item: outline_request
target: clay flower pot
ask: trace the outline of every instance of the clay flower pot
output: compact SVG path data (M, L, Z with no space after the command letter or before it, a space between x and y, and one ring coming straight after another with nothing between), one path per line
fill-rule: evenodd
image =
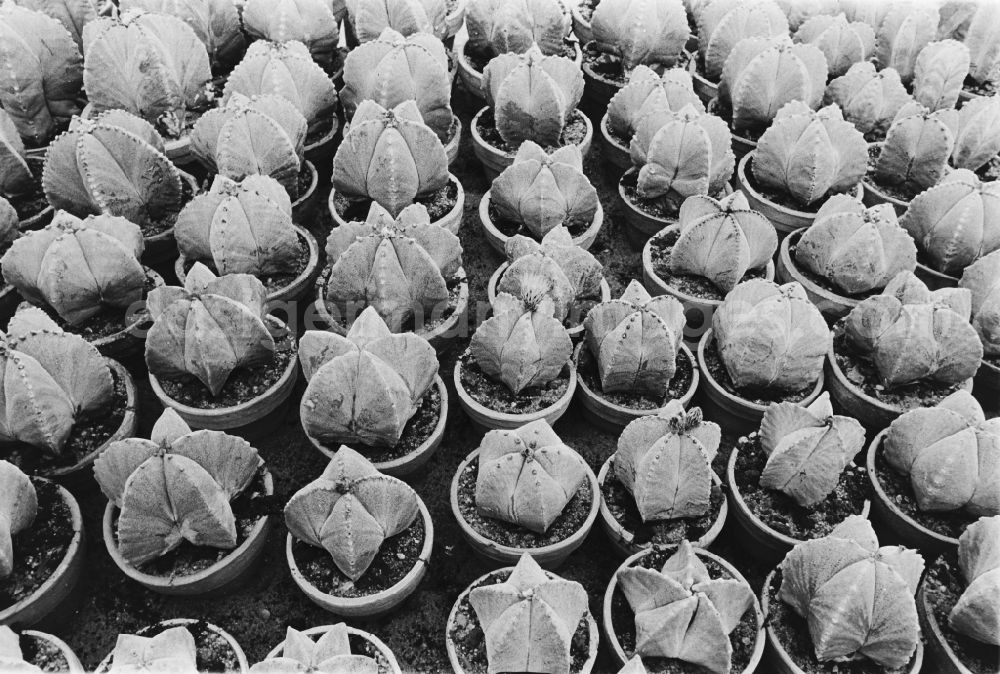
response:
M829 322L834 322L847 314L860 303L861 299L844 296L824 288L813 281L798 267L791 253L790 247L798 243L806 229L801 227L782 239L778 253L776 270L779 283L798 282L804 289L808 297L817 307Z
M431 557L434 535L434 527L428 510L422 499L417 498L424 529L424 540L420 555L412 569L399 581L393 586L375 593L361 597L340 597L322 592L311 583L300 570L293 553L293 544L294 538L290 532L286 539L286 559L294 582L312 603L336 615L354 618L373 618L387 614L411 595L417 588L426 573Z
M463 84L466 91L475 101L485 101L486 97L483 91L483 72L476 68L465 52L468 39L467 31L462 31L454 37L454 52L457 62L457 74L459 81ZM582 52L579 41L568 38L564 41L574 48L574 60L577 65L582 64Z
M607 164L606 168L613 169L612 174L618 177L633 165L628 145L622 143L611 133L608 114L606 111L599 123L599 137L602 153L602 157Z
M454 174L449 174L449 182L457 187L456 203L448 213L432 223L448 229L451 233L458 235L459 230L462 220L465 198L465 193L462 184ZM335 207L336 188L332 186L328 198L328 209L334 222L334 227L346 225L348 221L340 215Z
M314 204L318 183L318 173L316 168L312 162L307 159L303 161L303 163L301 171L306 171L309 176L309 184L305 191L292 201L292 212L293 220L297 222L311 222L313 215Z
M863 193L862 200L866 207L870 207L885 203L891 204L896 212L897 216L902 216L909 207L909 200L902 199L889 195L881 186L877 185L872 177L866 175L862 182ZM880 153L883 142L869 143L869 148L876 148Z
M699 56L697 52L697 45L694 49L690 49L691 57L688 64L688 70L692 78L695 93L706 106L718 98L718 83L711 81L701 74L698 68L698 64Z
M235 591L242 587L252 572L256 561L263 553L268 536L272 528L272 516L266 515L259 518L241 545L226 554L224 558L204 569L190 575L156 575L143 572L128 562L119 552L114 532L115 518L119 509L111 502L107 502L102 523L104 544L111 559L125 575L147 589L161 594L192 597L217 596ZM272 475L264 468L263 479L266 496L273 496L274 488Z
M487 190L481 199L479 205L479 218L483 233L490 246L502 255L505 255L505 244L511 237L501 232L492 219L490 214L491 196L491 190ZM581 235L572 238L574 244L585 250L589 250L597 237L604 220L604 213L602 205L598 201L598 206L592 223Z
M144 236L144 249L140 260L147 265L152 265L170 260L177 255L177 249L173 224L159 233L149 236ZM199 193L199 186L195 177L185 171L178 169L182 183L186 184L192 198Z
M320 137L311 143L305 144L303 156L314 167L318 165L327 165L332 161L336 148L339 144L337 136L343 126L341 122L340 107L338 103L337 109L333 118L334 122L329 130Z
M478 461L480 450L476 449L460 464L452 480L450 491L450 500L452 512L459 526L462 536L478 555L491 562L503 565L515 565L523 554L529 554L540 566L551 570L559 567L569 555L581 546L595 523L600 509L601 496L597 478L588 466L586 471L591 494L591 504L586 518L580 528L561 541L540 547L514 547L490 539L474 529L462 514L459 504L459 488L461 476L473 461Z
M401 669L391 649L383 642L371 633L349 626L345 626L348 634L367 641L388 663L389 674L401 674ZM332 629L332 625L311 627L301 632L305 635L316 640ZM283 642L267 653L266 660L283 657Z
M140 636L146 636L159 627L158 633L174 627L185 627L190 629L199 626L204 626L205 630L222 639L233 652L238 664L238 674L247 674L249 666L246 656L242 648L233 636L216 625L198 619L180 618L163 620L136 633ZM107 655L96 667L96 672L107 672L113 664L113 652Z
M27 639L33 640L41 645L56 649L66 662L67 668L65 671L69 674L84 674L85 670L79 659L69 646L61 639L51 634L32 630L22 630L19 635L22 643Z
M934 609L927 591L927 576L922 581L916 597L916 604L921 634L927 645L926 649L928 664L932 671L938 674L972 674L971 670L964 665L947 640L934 614Z
M595 71L588 59L583 59L580 64L583 72L585 85L584 98L594 110L599 113L605 111L611 98L621 90L624 82L610 79ZM599 52L596 43L593 39L583 44L583 53Z

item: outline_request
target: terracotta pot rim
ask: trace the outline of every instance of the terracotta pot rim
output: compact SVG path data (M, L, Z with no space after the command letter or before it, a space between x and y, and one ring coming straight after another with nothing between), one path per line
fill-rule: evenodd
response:
M204 624L208 630L223 638L236 655L240 673L245 674L250 668L245 653L240 645L230 633L214 624L205 620L190 618L173 618L159 621L140 630L139 633L145 632L155 627L170 628L180 626L186 627L200 623ZM112 651L103 658L96 668L96 672L107 672L111 665Z
M513 237L507 236L500 231L493 222L489 212L492 199L492 189L490 188L483 194L478 207L480 223L487 241L492 247L503 255L506 242ZM599 200L592 224L580 235L572 238L573 243L585 250L589 250L595 241L604 222L604 209Z
M542 419L555 412L569 400L571 400L578 385L578 378L575 365L572 360L567 362L570 372L570 377L566 392L554 403L536 412L521 414L498 412L486 407L474 399L463 386L461 382L461 355L456 360L453 370L453 380L459 400L463 406L467 406L482 416L501 423L512 424L519 426Z

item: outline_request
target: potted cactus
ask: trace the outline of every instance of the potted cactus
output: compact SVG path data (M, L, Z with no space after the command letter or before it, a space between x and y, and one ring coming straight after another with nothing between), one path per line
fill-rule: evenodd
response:
M353 51L357 46L379 38L387 28L408 37L420 33L428 34L443 42L449 50L464 20L465 0L346 0L347 14L343 19L347 46Z
M349 222L363 220L374 201L395 218L408 206L417 203L426 208L432 222L456 234L461 224L464 202L464 191L458 179L448 172L448 159L441 141L430 127L425 124L416 101L407 100L388 110L372 100L360 101L354 114L351 125L335 155L333 163L332 188L327 202L336 227L342 227Z
M826 365L830 393L841 409L873 430L880 430L905 411L919 407L932 406L960 388L971 390L972 379L979 367L984 351L976 331L969 322L971 315L971 293L963 289L943 289L932 292L910 272L902 272L888 283L882 293L863 300L843 319L834 326L834 337Z
M735 567L723 559L684 540L679 545L659 546L639 551L625 560L612 577L604 596L603 608L604 628L616 661L621 665L638 655L649 671L700 671L721 674L731 672L752 673L759 664L764 648L764 617L751 587Z
M811 17L801 23L794 33L793 38L795 42L816 45L823 53L827 62L829 80L846 74L854 64L866 62L872 57L875 50L875 30L863 21L850 21L841 13L836 15L822 14Z
M779 244L773 224L761 214L750 209L747 199L740 191L718 200L702 195L695 195L685 199L678 214L678 223L662 230L649 239L643 247L643 285L652 295L669 295L681 302L685 310L684 340L694 345L709 327L712 315L727 293L742 281L761 277L773 281L775 270L772 258Z
M363 456L347 446L341 446L321 476L295 493L285 507L285 523L289 530L286 545L286 557L294 581L313 603L335 614L357 618L372 617L390 612L416 590L430 563L434 534L433 524L424 502L406 483L381 473Z
M877 522L891 529L896 537L908 545L931 553L953 548L964 530L979 517L1000 515L1000 496L993 487L1000 478L1000 463L997 459L1000 445L1000 421L986 420L981 406L967 391L957 391L933 407L916 408L901 415L873 440L868 449L867 466L874 493L873 514Z
M880 547L870 521L853 514L823 538L806 541L795 546L776 569L767 576L761 594L761 603L767 622L767 641L772 671L787 674L828 671L850 660L872 672L916 674L921 669L923 655L914 597L924 566L924 559L913 550L894 546ZM849 614L852 620L836 619Z
M301 672L305 668L314 668L321 671L333 671L382 672L389 674L402 674L393 652L375 635L342 623L319 626L300 631L288 626L284 641L271 650L264 660L252 666L250 673Z
M31 627L64 608L83 571L84 563L84 533L82 516L78 503L68 490L44 478L28 477L16 465L0 459L0 577L0 624L22 627Z
M899 73L892 68L876 69L873 63L866 61L853 64L844 74L831 80L825 91L823 105L835 104L841 109L844 119L854 125L869 142L879 142L885 139L886 132L902 107L913 100L900 80Z
M331 458L339 445L347 443L362 453L382 472L397 477L411 474L426 463L440 444L448 414L448 393L438 373L438 362L434 350L423 338L413 334L393 334L372 307L363 312L344 337L330 332L307 331L300 340L299 357L307 385L300 404L300 416L306 435L315 447Z
M335 12L335 8L344 7L344 3L321 0L293 0L276 5L270 0L245 0L241 15L244 29L250 38L282 43L296 41L305 45L313 59L322 66L334 81L338 80L343 68L343 56L337 46L340 38L339 24L344 12Z
M908 6L897 4L890 6L877 30L874 58L880 68L893 68L898 72L903 83L909 86L915 77L919 55L923 48L937 36L939 16L936 6L930 5L918 5Z
M962 41L970 51L970 67L960 95L960 100L966 101L996 93L997 65L1000 54L992 47L996 42L998 23L998 8L988 3L977 3L973 5L954 3L946 3L940 10L939 34L944 37L950 37Z
M701 409L696 407L687 412L679 402L673 400L658 414L637 418L627 425L618 439L616 452L605 461L597 477L602 497L600 514L602 525L616 551L625 558L652 546L674 545L687 539L703 549L709 547L722 530L728 509L721 482L712 467L721 439L721 429L716 423L703 421Z
M513 430L495 429L486 433L480 446L461 463L451 483L451 507L463 537L478 555L493 563L509 564L526 554L545 568L556 568L581 545L595 523L600 505L600 495L596 475L576 451L564 444L545 419L538 419Z
M984 357L976 376L976 386L982 388L982 400L992 400L996 408L1000 392L1000 334L996 326L1000 325L1000 252L994 252L984 256L966 268L959 283L960 287L970 290L972 301L972 324L978 334L983 345Z
M914 67L914 76L912 84L914 100L930 110L948 109L956 107L963 83L970 69L970 53L968 47L955 40L947 39L928 43L919 51Z
M589 249L597 238L604 220L604 212L595 188L584 173L582 156L578 147L574 145L565 146L548 153L534 141L526 140L519 147L510 166L506 167L495 179L480 201L479 216L483 232L489 244L500 253L506 254L506 245L513 236L523 235L539 240L555 229L566 228L570 233L573 243L583 249Z
M319 272L319 249L315 238L309 231L293 223L291 201L281 184L269 176L253 174L238 182L220 175L215 176L211 189L190 201L176 218L175 233L179 255L174 267L177 278L183 284L193 264L201 263L217 275L250 274L260 279L265 286L268 302L295 302L310 292Z
M1000 97L993 96L978 98L964 103L958 112L956 125L954 129L955 143L950 159L950 165L955 168L962 168L971 170L984 180L996 180L1000 173L1000 110Z
M23 230L37 229L46 225L51 221L54 210L47 201L42 186L43 158L28 155L23 142L12 118L4 109L0 109L0 199L4 199L14 208L18 222L17 227Z
M960 537L957 550L944 553L930 565L917 596L917 607L921 630L927 642L928 664L947 674L983 674L995 670L1000 663L1000 625L997 621L995 590L1000 574L1000 562L996 542L1000 537L1000 516L982 518L970 525Z
M242 427L263 418L284 403L292 392L297 376L295 336L283 322L265 312L265 288L258 278L245 274L216 277L205 265L197 264L189 271L183 287L165 286L150 292L147 306L154 322L147 335L145 359L153 392L164 406L174 409L190 427L225 430Z
M18 215L16 209L4 198L0 196L0 259L15 239L20 235ZM5 324L14 313L21 300L20 296L16 288L2 279L2 273L0 273L0 324Z
M0 628L0 668L11 671L39 672L46 671L64 672L70 674L81 674L85 671L78 658L66 643L54 635L32 630L25 630L18 634L9 627L3 624Z
M597 658L599 636L597 624L588 609L587 594L581 583L564 579L544 569L528 554L523 554L513 566L492 571L476 580L462 592L450 612L446 627L446 645L451 668L458 674L488 671L531 671L540 669L568 674L591 674ZM549 620L534 620L531 615L549 615Z
M192 619L170 619L142 628L134 634L119 633L114 649L97 665L96 672L103 674L113 674L117 672L150 671L168 671L184 674L209 671L230 672L237 674L248 674L249 667L244 651L236 640L227 632L207 621Z
M863 300L882 291L892 278L903 272L913 272L917 265L917 250L912 238L899 224L895 211L889 204L881 204L868 208L851 196L842 194L831 197L817 212L812 226L794 231L783 239L778 257L777 276L780 282L795 281L802 285L807 295L828 320L838 320L847 314Z
M245 582L257 558L262 554L271 525L273 480L256 451L246 440L217 431L194 431L171 409L167 408L153 427L149 440L134 438L112 442L94 462L94 476L108 500L103 519L104 543L111 558L123 573L146 588L167 595L196 596L234 591Z

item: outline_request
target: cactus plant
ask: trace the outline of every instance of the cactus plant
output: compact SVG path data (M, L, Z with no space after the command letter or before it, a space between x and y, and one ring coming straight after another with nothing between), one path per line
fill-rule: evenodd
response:
M789 28L786 16L774 0L710 0L705 2L697 17L698 51L703 73L708 80L716 82L721 78L725 62L734 48L742 39L752 37L770 38L789 34Z
M248 488L264 464L256 450L244 439L218 431L202 430L194 431L171 409L167 409L153 427L149 440L133 438L112 442L94 462L94 474L104 494L120 511L117 523L117 549L127 562L137 567L168 554L184 543L227 550L235 548L238 542L235 516L230 502Z
M607 118L609 128L626 140L631 139L641 119L654 110L665 109L679 111L689 105L699 112L704 112L704 107L693 88L693 82L689 72L680 68L665 69L661 75L646 65L639 65L632 71L626 84L609 100Z
M37 495L31 480L19 468L5 460L0 460L0 534L0 580L7 578L13 570L15 552L12 537L31 526L37 514Z
M1000 517L994 516L981 519L969 526L959 538L958 555L960 567L968 585L949 614L949 624L954 630L984 643L1000 646L1000 615L996 600L997 591L1000 586L1000 547L996 544L1000 537Z
M582 157L577 145L567 145L548 154L534 141L526 140L519 147L512 164L495 179L491 188L491 203L503 219L517 223L535 238L542 238L561 227L588 226L594 221L599 204L596 190L584 173Z
M606 393L621 391L630 392L648 392L659 397L664 395L676 371L676 362L686 321L683 308L679 301L669 296L651 297L639 283L633 279L619 299L601 303L591 309L584 322L587 348L595 360L602 389Z
M907 0L900 2L892 3L877 31L876 40L875 58L880 68L892 67L898 72L903 83L910 84L914 77L916 64L920 50L936 37L938 22L938 13L935 7L913 0Z
M777 235L773 225L761 213L751 210L743 192L736 192L719 200L700 195L688 197L681 206L678 219L679 235L670 252L668 266L671 272L689 274L706 278L723 293L727 293L739 283L748 271L766 266L776 251L778 244Z
M339 39L339 17L335 17L330 0L281 0L277 2L270 0L246 0L242 14L243 25L250 37L264 39L275 42L297 41L303 43L318 62L323 63L332 61Z
M864 22L857 21L851 22L842 13L834 15L817 15L805 20L793 35L796 42L817 45L827 59L829 78L838 77L846 73L852 65L870 60L875 48L875 30Z
M918 645L919 631L914 595L924 566L924 559L913 550L894 546L879 547L876 535L869 521L857 515L851 515L826 537L797 544L786 556L780 566L782 577L779 597L807 622L816 658L822 662L864 658L888 669L902 667L909 662Z
M372 657L365 655L352 653L348 629L344 623L338 623L325 632L315 641L306 634L288 626L286 632L286 636L281 645L281 656L267 659L254 665L250 669L251 674L272 674L308 671L339 672L350 672L354 674L378 674L378 662Z
M546 573L530 555L524 553L504 582L475 587L469 594L469 601L484 632L489 672L543 671L555 674L569 674L573 660L571 653L573 637L580 622L587 613L587 593L581 584Z
M565 38L570 31L570 17L558 0L469 0L466 10L466 24L469 36L467 48L491 58L506 53L524 53L535 44L545 54L557 54L562 52Z
M949 109L954 107L957 102L970 66L970 56L968 48L963 44L955 40L943 40L929 43L920 50L914 66L913 92L916 101L930 110Z
M1000 96L995 95L988 97L981 97L965 102L957 114L957 123L953 129L955 140L954 148L951 154L951 164L956 168L978 171L986 166L1000 154Z
M815 221L800 237L794 252L795 262L828 282L839 291L851 296L883 289L892 278L905 271L912 272L916 266L916 246L907 231L900 226L894 209L888 203L867 208L849 195L835 195L824 204L817 213Z
M903 106L889 128L874 167L873 176L880 184L896 186L914 194L936 184L947 171L947 163L954 147L954 135L952 129L957 123L955 110L941 110L933 112L914 102Z
M404 482L381 473L365 458L349 447L341 446L321 476L298 491L290 498L284 510L286 525L293 536L304 543L327 550L338 570L354 582L360 579L371 565L384 541L405 531L415 522L419 513L420 501L415 491Z
M20 235L18 214L15 208L4 198L0 196L0 255L7 250L12 242Z
M306 434L326 444L357 443L377 447L392 447L399 441L407 423L416 412L426 392L430 389L439 368L435 351L425 340L413 334L393 334L374 310L370 307L362 312L345 337L330 332L308 331L301 339L299 357L308 384L302 398L300 414Z
M476 508L482 515L514 524L540 534L548 530L570 501L587 481L588 468L580 455L564 444L544 419L539 419L513 430L492 430L485 435L480 446L475 495Z
M836 104L840 107L845 119L850 122L870 140L882 139L900 109L912 99L900 80L899 75L893 68L887 68L877 71L871 62L861 62L853 64L845 74L832 80L828 85L824 97L824 105Z
M0 8L0 104L13 120L20 135L32 145L44 145L65 127L71 117L79 112L78 102L83 82L83 61L77 45L63 25L57 20L45 14L11 3L5 3Z
M931 266L941 272L956 275L978 258L1000 248L1000 182L982 182L969 170L957 169L944 176L937 184L916 196L900 220L902 227L908 231Z
M974 13L963 26L961 36L971 55L969 76L980 88L987 89L992 93L996 82L1000 81L1000 51L998 47L997 32L1000 27L1000 8L992 3L976 3Z
M218 396L234 370L271 362L275 349L275 341L265 322L265 289L257 278L242 273L217 278L203 265L197 262L187 275L184 287L164 286L149 292L147 306L154 322L147 335L145 360L150 373L158 377L192 377L201 382L213 397Z
M959 287L970 290L972 310L972 324L979 336L984 348L984 353L987 358L995 358L1000 356L1000 252L994 251L966 267L959 282Z
M442 41L448 37L447 21L448 7L444 0L346 0L347 9L356 37L362 44L379 38L387 29L407 37L420 33L431 35Z
M50 225L41 230L27 232L13 242L0 261L3 278L32 303L50 307L69 325L79 325L106 309L123 310L142 299L146 278L138 258L144 249L140 228L121 217L98 215L81 220L67 213L58 212Z
M626 426L619 438L614 463L615 477L632 495L643 522L701 516L709 510L713 476L711 464L717 453L721 438L721 429L716 423L704 421L700 407L686 412L679 401L671 401L656 415L638 417Z
M236 62L244 51L246 44L241 28L240 16L234 3L226 0L143 0L120 0L119 7L122 12L133 10L143 10L147 12L171 15L182 20L192 28L198 38L204 45L213 68L218 69Z
M0 109L0 197L11 199L31 193L35 185L35 179L26 159L26 150L13 120L5 110Z
M507 144L517 148L525 140L531 140L543 146L558 146L565 126L574 114L582 96L584 83L582 72L572 60L557 56L547 56L535 45L522 54L503 54L492 59L484 70L483 88L490 106L494 111L496 129Z
M108 670L109 674L132 672L144 672L169 671L178 674L194 674L198 671L197 662L197 647L194 637L186 627L176 626L165 630L154 636L150 637L128 634L120 634L111 655L111 664Z
M626 76L639 65L670 67L676 64L683 52L690 35L685 9L681 0L660 0L656 3L643 0L602 0L593 13L591 21L594 44L599 51L612 55L620 60L622 71Z
M636 654L645 657L673 658L696 665L713 674L726 674L730 671L733 649L729 635L741 621L743 615L754 603L753 593L746 581L736 578L713 578L688 541L684 540L659 570L634 565L620 570L615 576L635 616Z
M58 20L70 34L79 49L82 53L84 27L101 13L96 0L16 0L16 4L26 8L44 13Z

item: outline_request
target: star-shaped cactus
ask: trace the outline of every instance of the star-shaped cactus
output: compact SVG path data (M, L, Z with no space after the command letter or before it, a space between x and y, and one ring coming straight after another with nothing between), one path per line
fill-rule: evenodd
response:
M968 527L959 539L958 554L959 564L967 583L966 588L949 614L949 624L953 629L974 639L1000 647L1000 602L996 601L1000 593L1000 515L981 519Z
M34 522L37 512L37 497L35 489L29 478L14 465L4 460L0 460L0 579L6 578L12 571L14 564L13 536L28 528Z
M186 627L179 626L168 629L152 637L128 634L120 634L112 653L109 674L140 674L146 672L172 672L176 674L197 674L197 647L194 637Z
M288 627L280 656L263 660L250 668L251 674L292 674L298 672L315 672L321 674L378 674L378 664L373 658L358 654L352 654L347 627L343 622L333 626L316 640L292 627Z

